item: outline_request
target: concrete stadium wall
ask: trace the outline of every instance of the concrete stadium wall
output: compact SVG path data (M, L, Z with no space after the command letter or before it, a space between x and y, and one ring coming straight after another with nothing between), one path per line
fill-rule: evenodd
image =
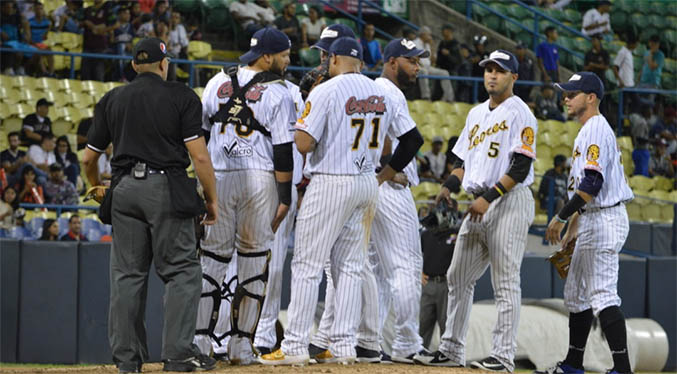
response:
M108 298L109 294L109 243L90 243L22 241L0 239L0 362L43 363L111 363L111 358L107 335ZM621 259L620 267L619 292L623 300L622 309L628 318L651 318L658 322L667 332L671 350L666 369L677 368L677 320L677 298L677 257L643 259ZM542 256L527 255L524 260L521 273L522 297L532 299L561 298L564 283ZM152 269L149 275L148 303L146 310L146 323L151 361L159 361L162 338L164 285ZM474 297L476 301L493 298L490 275L487 271L477 283ZM282 309L286 309L289 303L291 253L287 255L284 267L282 302ZM320 301L324 299L324 285L321 285Z

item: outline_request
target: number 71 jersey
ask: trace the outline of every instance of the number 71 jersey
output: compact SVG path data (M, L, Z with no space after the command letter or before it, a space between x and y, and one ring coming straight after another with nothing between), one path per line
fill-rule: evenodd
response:
M393 103L384 89L369 78L357 73L339 75L316 87L307 98L302 116L295 125L296 131L304 131L314 138L317 143L315 150L307 158L306 171L312 174L353 175L373 173L380 157L386 133L396 138L411 130L416 125L411 121L395 121L401 110Z
M527 105L518 96L513 95L494 108L490 110L488 100L472 108L468 114L464 128L452 152L464 161L465 171L462 185L465 190L471 192L478 192L491 187L509 170L513 153L519 153L536 160L536 143L537 121ZM518 185L529 185L534 181L533 162L525 180Z

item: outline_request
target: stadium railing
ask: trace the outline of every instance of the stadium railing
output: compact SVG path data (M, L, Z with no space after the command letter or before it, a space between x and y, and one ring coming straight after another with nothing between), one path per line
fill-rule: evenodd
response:
M386 15L393 19L415 30L419 30L418 26L388 11L379 5L369 0L358 0L358 5L357 16L354 15L334 5L331 1L325 0L318 0L318 3L322 4L332 9L343 16L356 22L358 35L361 35L363 26L368 23L363 19L363 10L365 6L371 8L375 9L381 13ZM375 32L389 40L394 39L394 36L379 28L375 27Z
M619 88L618 91L619 96L618 100L617 117L617 136L623 136L622 132L624 116L624 103L625 97L623 96L627 93L648 94L655 94L677 96L677 90L652 89L650 88L636 88Z

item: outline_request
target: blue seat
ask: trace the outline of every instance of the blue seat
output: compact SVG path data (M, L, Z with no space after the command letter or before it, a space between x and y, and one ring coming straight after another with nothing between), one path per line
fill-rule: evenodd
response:
M97 220L88 218L84 218L82 222L81 232L86 233L90 232L89 231L89 230L94 229L100 232L102 229L102 223Z
M34 237L40 237L45 218L41 217L33 217L26 225L29 230Z
M15 239L34 239L30 232L28 228L16 226L9 230L9 237Z
M99 241L102 235L101 231L95 228L91 228L90 230L84 231L85 235L89 241Z

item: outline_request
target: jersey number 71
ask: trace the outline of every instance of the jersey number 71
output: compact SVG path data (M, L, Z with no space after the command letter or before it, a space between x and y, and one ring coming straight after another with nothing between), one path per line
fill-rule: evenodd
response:
M365 122L365 118L355 118L351 120L351 127L358 127L352 147L352 150L357 150L359 147L359 143L362 135L364 131ZM379 144L378 139L379 128L380 122L380 117L374 117L371 122L372 126L372 133L370 141L368 145L370 149L378 148Z

